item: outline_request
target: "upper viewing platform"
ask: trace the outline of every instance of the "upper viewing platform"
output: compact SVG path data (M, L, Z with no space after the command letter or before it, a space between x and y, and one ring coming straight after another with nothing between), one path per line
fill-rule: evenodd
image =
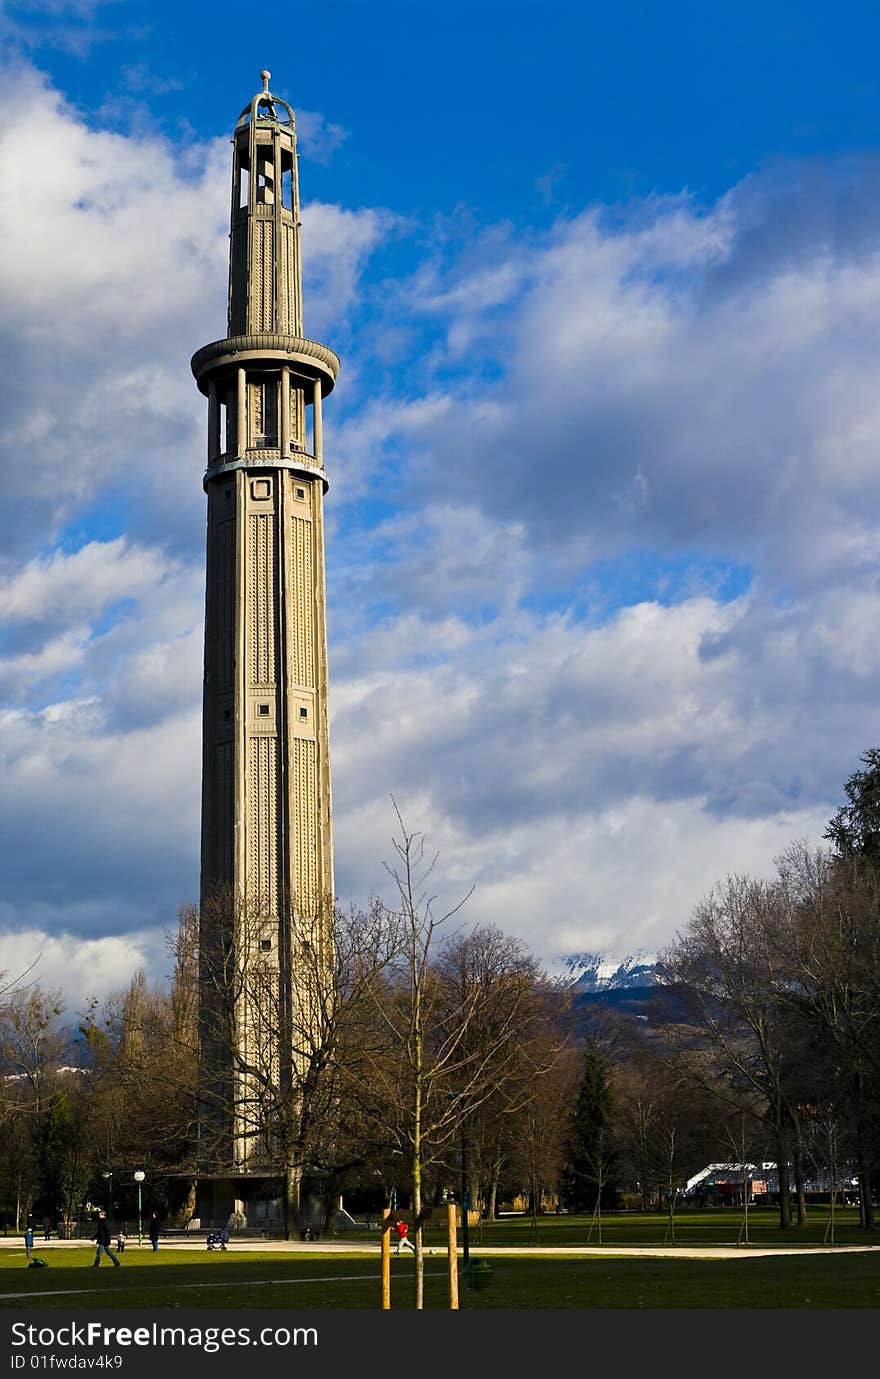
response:
M302 318L301 230L295 118L292 106L269 90L270 72L262 71L262 88L242 111L232 137L233 151L227 337L203 346L192 358L192 369L200 390L210 399L209 474L219 463L269 461L285 465L307 453L305 407L312 408L311 459L321 465L320 402L334 387L340 361L329 347L304 337Z
M233 135L234 155L230 229L231 239L228 317L228 335L268 332L302 337L302 320L299 199L295 117L291 106L268 91L269 72L262 71L263 87L243 110Z

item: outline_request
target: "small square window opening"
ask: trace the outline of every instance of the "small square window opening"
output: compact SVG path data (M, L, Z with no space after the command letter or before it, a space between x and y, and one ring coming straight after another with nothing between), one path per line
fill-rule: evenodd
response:
M265 703L260 703L258 706L258 715L264 717L269 716L270 710L269 704Z
M261 951L271 951L272 943L270 939L260 939L260 947Z
M306 707L300 707L299 712L300 719L307 719L308 715L308 711Z
M298 500L305 500L305 492L304 488L297 487L295 491L295 495Z

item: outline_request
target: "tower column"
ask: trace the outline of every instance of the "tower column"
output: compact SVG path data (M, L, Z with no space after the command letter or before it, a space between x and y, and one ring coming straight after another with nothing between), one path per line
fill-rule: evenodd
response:
M237 370L237 452L240 459L244 459L247 449L247 413L246 370L240 366Z
M207 451L209 464L215 461L221 452L220 435L220 406L216 384L212 379L209 384L208 401L208 440Z
M280 412L280 449L282 458L288 458L290 454L290 371L288 366L282 366L280 378L281 401Z
M315 461L318 466L323 466L323 438L322 415L322 391L320 378L316 378L314 383L313 398L313 441Z

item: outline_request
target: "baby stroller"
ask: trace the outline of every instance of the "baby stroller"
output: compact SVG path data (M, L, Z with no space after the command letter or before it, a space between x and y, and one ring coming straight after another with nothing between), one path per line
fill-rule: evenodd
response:
M206 1243L208 1250L220 1249L225 1251L228 1245L229 1235L228 1228L224 1226L222 1229L212 1231L208 1233Z

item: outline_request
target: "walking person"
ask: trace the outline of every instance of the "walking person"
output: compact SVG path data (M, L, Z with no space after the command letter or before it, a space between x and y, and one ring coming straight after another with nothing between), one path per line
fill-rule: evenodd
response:
M404 1246L408 1246L415 1255L415 1248L413 1243L408 1237L409 1229L409 1225L405 1220L400 1220L394 1223L394 1229L398 1238L398 1244L396 1254L400 1254Z
M153 1252L157 1252L159 1248L159 1242L160 1226L158 1213L154 1211L151 1215L148 1230L149 1238L151 1242Z
M110 1248L110 1226L104 1210L99 1210L95 1239L97 1245L95 1259L92 1267L99 1267L102 1253L106 1253L116 1268L120 1267L120 1261Z
M26 1258L30 1261L34 1245L34 1229L32 1220L28 1218L24 1234L24 1242L26 1254Z

